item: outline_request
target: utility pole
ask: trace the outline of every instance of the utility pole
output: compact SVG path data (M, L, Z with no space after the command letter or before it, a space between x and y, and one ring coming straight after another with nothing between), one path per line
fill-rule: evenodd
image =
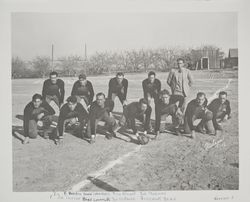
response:
M52 72L54 69L53 63L54 61L54 45L52 43L52 62L51 67L52 65Z
M87 46L85 42L85 62L87 59Z

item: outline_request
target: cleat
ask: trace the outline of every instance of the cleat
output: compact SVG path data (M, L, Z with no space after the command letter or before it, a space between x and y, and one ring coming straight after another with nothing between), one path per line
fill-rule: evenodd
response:
M93 135L92 135L89 142L90 144L94 144L95 142L95 137L97 136Z
M106 137L108 140L112 139L113 135L111 134L107 134Z
M195 131L192 131L191 134L190 138L195 139L196 137Z
M93 139L91 138L89 142L90 144L94 144L95 143L95 139Z
M63 137L59 137L58 139L55 139L55 144L58 145L62 145L63 143Z
M216 128L216 130L222 131L223 129L221 125L218 125Z
M25 138L22 143L24 144L28 144L29 142L29 137L25 137Z
M159 138L160 132L161 131L157 131L154 138L151 139L156 140L157 138L158 136Z
M112 136L116 138L117 137L116 132L112 131L111 134Z
M48 132L44 132L43 137L45 139L49 139L49 135Z

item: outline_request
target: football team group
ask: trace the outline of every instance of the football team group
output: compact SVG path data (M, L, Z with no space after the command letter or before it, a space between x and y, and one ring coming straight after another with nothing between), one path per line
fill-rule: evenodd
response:
M28 144L31 138L35 138L39 135L45 138L52 138L57 145L63 142L64 131L70 132L89 141L91 144L95 142L98 124L101 120L104 124L106 139L111 139L116 136L116 132L121 128L132 129L135 139L137 139L139 144L143 144L141 137L145 137L149 133L155 135L153 139L157 138L161 132L168 130L177 135L185 134L191 138L195 138L195 132L206 133L210 135L216 135L216 130L222 130L221 122L225 121L230 118L231 109L229 100L225 91L221 91L216 99L209 103L204 92L198 92L196 98L187 103L187 99L189 95L189 91L193 83L192 73L186 68L184 59L180 58L177 61L178 69L172 69L168 75L167 82L171 90L161 89L161 81L156 78L156 74L152 71L148 73L148 78L142 81L143 95L145 96L136 102L127 103L127 97L128 81L122 72L117 73L115 78L110 79L108 87L108 97L102 92L97 93L94 101L94 90L92 84L84 74L79 75L79 79L74 84L70 95L64 104L64 98L65 92L63 79L58 78L58 72L51 72L49 79L45 80L43 85L42 94L34 94L31 102L27 104L24 110L24 120L23 118L24 135L23 144ZM117 96L123 107L123 112L120 118L115 118L113 111L114 107L114 101ZM55 111L51 103L55 102L60 111L58 120L54 120ZM151 121L152 101L154 99L155 107L155 120L153 125ZM139 132L141 127L136 126L136 120L142 123L143 129ZM172 120L168 125L169 120L167 116L171 116ZM198 119L200 120L197 125L194 121Z

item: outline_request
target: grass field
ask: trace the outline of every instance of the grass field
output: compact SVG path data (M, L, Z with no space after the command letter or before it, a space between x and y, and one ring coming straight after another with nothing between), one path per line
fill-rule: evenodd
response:
M232 113L232 118L224 124L225 130L215 136L200 134L194 140L184 136L177 136L167 133L162 135L156 140L144 146L140 146L132 142L127 141L129 134L118 134L118 138L107 140L103 135L99 135L95 144L91 145L87 142L70 134L65 134L64 145L56 146L52 140L46 140L40 137L30 141L28 145L23 145L18 137L12 135L13 153L13 191L64 191L68 190L83 191L120 191L131 190L135 191L148 190L232 190L239 188L239 175L238 114L238 80L237 71L208 71L204 72L194 71L195 83L189 99L193 99L198 91L204 91L209 99L218 90L227 87L228 97L231 101ZM41 93L43 79L21 79L12 81L12 128L22 133L22 120L16 117L23 114L23 110L26 104L31 100L31 96L35 93ZM144 74L132 74L125 77L129 80L128 102L136 101L143 96L141 81L148 76ZM113 76L88 77L93 84L95 93L102 92L107 93L108 80ZM75 78L65 78L66 97L69 96ZM166 83L167 73L158 73L157 77L162 81L162 88L168 88ZM122 112L121 105L117 99L115 103L115 112ZM154 111L151 118L154 119Z

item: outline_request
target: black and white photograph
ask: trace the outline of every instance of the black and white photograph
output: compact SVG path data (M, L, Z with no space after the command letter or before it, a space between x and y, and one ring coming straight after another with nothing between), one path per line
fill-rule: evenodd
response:
M82 11L78 12L52 11L13 10L9 13L10 33L10 59L9 76L11 105L10 109L11 123L5 122L11 129L10 134L5 134L10 142L11 162L10 168L11 192L16 194L21 193L51 193L49 198L53 200L96 201L83 195L89 193L112 193L116 198L104 194L107 198L97 199L101 201L133 201L133 193L140 193L139 201L178 201L178 193L192 193L213 191L217 194L210 198L213 201L238 201L233 194L219 194L225 191L240 191L241 162L240 157L240 136L249 133L240 129L239 110L240 106L239 73L243 67L241 61L241 49L239 37L239 13L235 11L219 10L200 12L196 10L182 10L150 12L151 10L118 12L110 11ZM175 195L166 195L173 190Z
M237 13L79 13L12 13L12 89L13 109L12 114L13 140L13 191L94 191L201 190L237 190L239 186L238 117L238 70Z

